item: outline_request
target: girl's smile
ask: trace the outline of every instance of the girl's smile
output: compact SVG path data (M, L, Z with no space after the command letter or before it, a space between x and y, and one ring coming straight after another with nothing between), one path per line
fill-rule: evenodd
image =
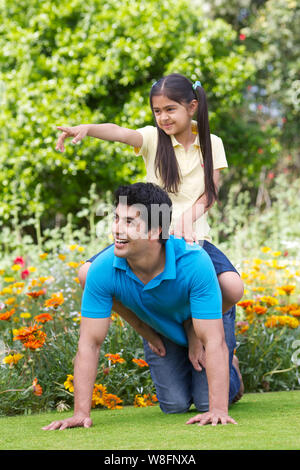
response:
M179 142L183 143L187 140L194 140L194 136L191 131L191 121L197 107L193 101L189 104L184 104L171 100L164 95L156 95L158 96L153 96L152 101L153 112L158 126L168 135L173 135Z

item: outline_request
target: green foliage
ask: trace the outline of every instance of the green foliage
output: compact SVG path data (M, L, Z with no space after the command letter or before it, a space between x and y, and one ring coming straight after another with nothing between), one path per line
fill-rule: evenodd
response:
M0 216L7 220L11 218L11 207L17 202L22 209L20 219L35 210L34 193L37 184L41 183L40 202L47 212L42 221L42 226L52 226L56 214L75 213L80 198L94 181L98 195L115 188L121 183L128 183L144 177L143 161L135 157L132 150L122 145L87 139L79 148L68 145L65 154L54 151L57 134L55 126L65 124L112 122L134 128L153 123L147 96L152 82L164 74L174 71L184 73L192 79L200 78L208 94L211 113L212 132L222 134L223 124L219 117L231 115L231 124L239 119L234 109L242 104L242 90L254 71L243 45L239 44L236 34L230 26L220 19L210 20L196 7L185 0L161 1L158 10L156 1L103 0L80 2L76 0L48 0L43 2L23 0L19 2L1 1L0 6L1 20L0 31L0 79L1 101L0 134L1 188ZM249 159L255 160L259 141L247 152L248 141L242 139L231 143L227 156L243 154L238 163L246 169Z
M259 15L251 17L248 23L241 31L246 37L248 51L256 51L253 55L253 62L257 70L256 81L259 91L263 90L264 94L259 97L261 107L265 108L264 117L276 123L278 120L282 128L281 139L287 149L296 151L299 147L299 135L300 97L299 66L298 50L299 46L300 12L299 3L294 0L267 0L259 11ZM277 115L270 114L270 110L277 111Z

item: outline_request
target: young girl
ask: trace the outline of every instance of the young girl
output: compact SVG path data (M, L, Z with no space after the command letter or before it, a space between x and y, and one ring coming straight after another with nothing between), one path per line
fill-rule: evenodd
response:
M96 125L90 124L71 127L58 127L62 132L55 148L64 152L64 140L69 137L73 137L72 143L79 143L86 135L109 141L118 141L134 147L135 153L143 157L147 172L147 181L157 184L167 191L173 203L173 211L171 231L176 237L183 237L188 243L199 242L212 259L218 277L223 299L223 314L240 300L243 294L243 283L238 273L227 257L210 242L209 232L210 228L207 222L207 211L217 199L220 169L228 167L222 141L219 137L210 134L206 96L200 81L193 83L181 74L172 74L158 80L151 88L150 103L156 126L149 126L136 130L132 130L109 123ZM95 255L79 269L79 280L84 287L87 272L91 263L97 255ZM197 120L193 121L194 114Z

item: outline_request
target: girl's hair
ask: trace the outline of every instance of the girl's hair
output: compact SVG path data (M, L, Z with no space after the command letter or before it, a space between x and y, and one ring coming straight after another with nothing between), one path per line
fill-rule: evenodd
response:
M207 199L207 207L209 207L217 197L217 191L213 179L213 164L210 133L208 115L207 101L205 92L202 86L198 86L194 88L192 82L181 74L174 73L160 79L152 87L150 93L150 105L155 118L152 101L153 96L163 95L173 101L183 104L189 104L192 100L197 99L198 103L197 112L197 123L200 146L203 158L205 185L205 192ZM165 190L171 193L177 193L181 182L180 171L170 136L166 134L163 130L159 128L155 119L156 125L158 132L158 144L155 162L155 173L159 172Z

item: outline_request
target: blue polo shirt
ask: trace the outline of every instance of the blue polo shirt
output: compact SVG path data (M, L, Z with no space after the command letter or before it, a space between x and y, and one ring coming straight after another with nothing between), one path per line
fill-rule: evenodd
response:
M180 345L187 346L187 339L183 325L183 322L189 318L204 319L217 319L222 318L222 299L216 272L209 256L204 249L197 245L190 246L182 239L178 239L171 236L165 244L166 258L164 271L145 284L134 274L127 262L126 258L121 258L114 255L114 245L107 248L94 260L89 269L82 300L81 313L82 317L97 318L105 318L111 315L113 296L155 330Z

